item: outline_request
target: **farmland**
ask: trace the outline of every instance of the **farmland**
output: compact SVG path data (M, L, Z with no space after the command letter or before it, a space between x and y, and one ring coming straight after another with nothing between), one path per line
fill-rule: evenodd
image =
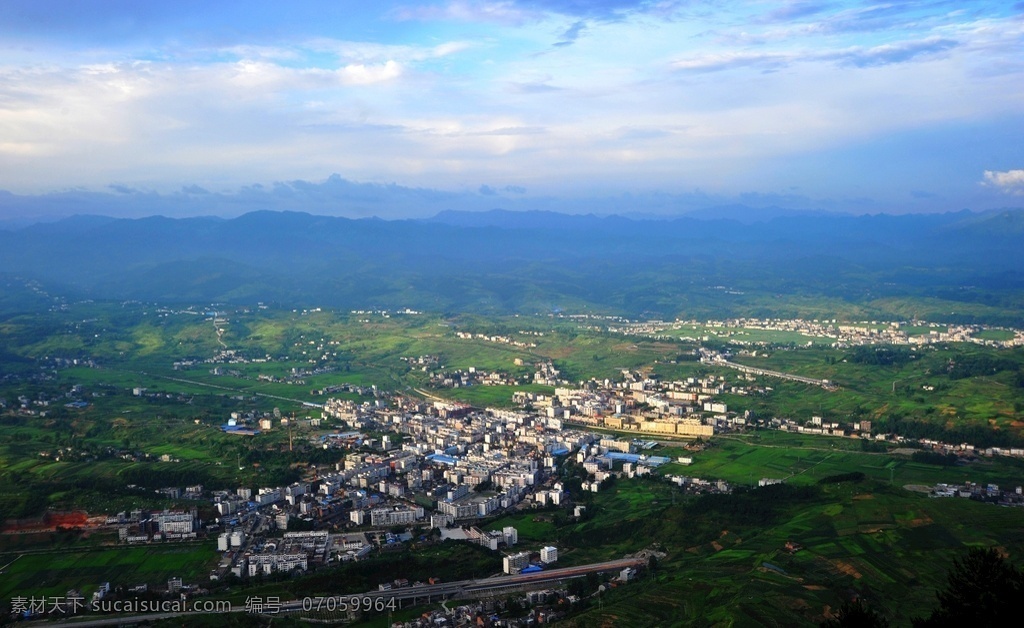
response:
M1024 349L996 351L990 349L949 344L915 351L906 362L892 365L860 364L851 361L849 352L826 349L809 349L798 351L777 351L755 357L745 356L737 360L747 365L833 381L840 387L837 391L812 390L793 382L774 380L768 383L774 390L770 395L746 403L752 411L791 417L858 417L874 421L905 418L966 430L993 427L1011 431L1016 430L1024 408L1024 380L1020 375L1024 359ZM976 376L962 378L951 365L963 362L992 363L992 367Z
M180 577L190 582L204 578L214 564L217 556L213 542L200 543L142 547L100 547L80 550L72 548L55 552L39 552L19 554L4 553L0 555L3 576L0 580L0 599L9 600L16 596L35 597L63 596L69 589L75 589L88 596L103 582L113 581L125 584L138 584L163 582L172 577Z
M701 341L712 340L729 342L734 341L742 343L766 343L782 345L794 344L799 345L815 345L828 346L836 340L829 337L813 336L794 331L734 327L724 328L720 326L681 325L677 328L667 332L665 334L692 341Z
M45 512L82 511L111 514L126 510L199 507L201 518L215 518L211 503L162 497L153 491L164 486L201 484L210 489L283 485L314 474L313 466L333 466L348 454L321 448L319 436L349 428L337 419L313 425L327 396L373 405L395 392L415 398L457 400L478 407L511 407L515 391L551 396L556 387L614 386L630 373L663 381L710 378L730 388L717 397L735 417L749 412L750 424L712 437L698 452L684 450L685 441L663 442L652 452L672 459L647 478L617 478L595 493L574 488L588 475L572 461L558 469L572 502L587 507L579 518L563 506L511 511L480 523L486 530L515 526L524 549L556 544L561 565L580 565L653 549L665 554L640 586L615 587L598 606L584 604L569 621L578 624L655 625L667 623L815 623L855 592L899 624L928 611L947 566L967 546L999 546L1016 561L1024 550L1020 512L964 499L930 499L906 487L972 483L1012 487L1024 484L1024 465L1009 457L978 457L943 466L923 461L900 444L763 429L767 418L874 423L876 432L911 435L914 430L984 446L1019 443L1024 422L1024 355L1021 351L950 342L892 353L893 363L866 364L863 351L830 347L831 340L787 332L693 324L673 337L621 336L589 321L547 315L494 317L452 314L200 307L161 308L153 304L84 302L36 316L10 315L1 321L6 371L0 383L0 518L32 520ZM0 535L4 595L62 593L73 587L89 593L104 579L158 583L174 576L202 582L216 558L210 543L109 548L110 535L63 531ZM400 567L407 577L460 577L459 560L479 577L500 570L500 557L461 545L437 544L432 538L414 541L393 556L375 556L362 571L344 567L289 580L262 581L222 594L241 601L251 591L287 597L344 583L354 591L373 587ZM834 390L761 375L749 376L696 358L706 336L710 346L735 350L757 341L763 348L732 358L740 364L834 381ZM495 372L524 384L443 386L435 373ZM733 495L692 495L669 480L674 475L729 482ZM231 435L220 429L233 416L273 416L272 428L252 436ZM533 383L534 373L549 367L558 370L557 383ZM762 478L785 481L781 486L753 489ZM989 340L1006 340L1007 331L982 331ZM432 500L417 494L416 502L430 507ZM283 430L279 418L297 419Z
M751 434L716 438L713 446L693 456L694 464L685 466L673 463L658 468L661 474L681 474L720 479L746 486L755 485L762 478L782 479L795 484L813 484L824 478L846 473L859 472L875 480L900 486L911 484L933 485L937 483L962 484L967 482L1015 485L1024 482L1024 466L1013 460L981 460L968 464L943 467L915 462L905 453L863 451L859 440L802 435L776 431L761 431Z
M934 603L934 590L944 583L944 574L963 547L999 545L1017 557L1024 548L1019 513L963 500L937 500L916 496L874 481L860 484L824 487L815 502L784 507L784 514L753 529L732 525L705 543L675 549L659 566L654 581L635 591L628 587L609 596L600 609L593 608L574 619L572 625L592 625L613 621L618 625L648 626L668 621L700 624L719 622L742 624L775 620L779 624L813 623L853 590L896 625L906 625L912 617L926 615ZM793 554L785 546L788 541L801 547Z

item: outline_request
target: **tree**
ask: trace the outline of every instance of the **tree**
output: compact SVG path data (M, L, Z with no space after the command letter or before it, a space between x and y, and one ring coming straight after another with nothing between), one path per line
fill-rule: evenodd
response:
M919 627L959 626L966 625L991 626L1013 625L1019 622L1019 601L1024 591L1024 574L1010 563L994 548L973 548L960 560L956 560L949 574L946 588L936 594L940 605L927 619L913 619L913 625Z

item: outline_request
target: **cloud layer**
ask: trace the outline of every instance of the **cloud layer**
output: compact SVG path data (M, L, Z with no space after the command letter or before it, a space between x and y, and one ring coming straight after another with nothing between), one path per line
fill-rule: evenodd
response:
M896 211L996 206L1008 188L996 175L1016 172L1024 129L1024 23L1019 10L1001 3L768 1L759 3L547 0L450 1L349 6L317 1L290 8L271 1L221 4L96 2L39 2L0 6L0 188L24 196L78 189L109 192L111 184L174 196L184 188L230 194L257 181L316 181L338 171L349 180L485 198L501 193L526 201L685 194L698 189L721 198L795 194L857 209L858 199Z
M985 171L983 184L995 187L1006 193L1017 195L1024 195L1024 169L1016 169L1005 171Z

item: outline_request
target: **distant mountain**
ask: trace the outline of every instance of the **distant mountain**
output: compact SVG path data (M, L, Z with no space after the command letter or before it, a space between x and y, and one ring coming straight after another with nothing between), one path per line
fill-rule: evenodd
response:
M634 220L622 217L494 210L480 213L444 212L428 220L345 219L294 212L253 212L234 219L153 217L135 220L82 216L0 233L0 273L31 278L87 297L203 301L276 301L346 307L398 306L489 311L533 311L557 303L624 313L673 316L683 312L743 312L762 307L757 295L814 294L861 303L881 296L920 295L944 286L947 295L1002 304L1013 303L1024 265L1024 212L854 216L823 214L777 217L750 224L735 219L682 217L664 220ZM960 291L960 285L984 286L985 294Z
M639 222L618 216L599 217L591 214L564 214L547 211L512 211L500 209L478 212L450 210L439 213L433 217L421 222L442 224L460 227L497 227L507 229L542 229L599 230L614 229L627 224Z
M950 225L949 229L954 232L975 237L1016 238L1024 236L1024 210L1015 208L1009 209L994 210L978 214L967 212L961 212L962 219Z
M746 224L751 224L770 221L777 218L815 218L823 215L821 211L815 210L800 210L783 208L775 206L765 207L751 207L744 205L726 205L700 209L686 213L685 217L708 220L731 220ZM849 214L830 213L825 215L830 216L849 216Z

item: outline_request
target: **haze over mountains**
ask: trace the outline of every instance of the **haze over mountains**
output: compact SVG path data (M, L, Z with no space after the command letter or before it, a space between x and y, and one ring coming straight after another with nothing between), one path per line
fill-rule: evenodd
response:
M19 194L0 189L0 229L18 228L39 222L51 222L75 215L100 215L123 218L140 218L156 215L178 218L204 216L236 217L257 210L307 212L313 214L354 218L421 219L454 210L458 212L487 212L498 208L515 212L544 211L571 214L622 215L648 219L668 219L684 214L692 217L737 219L744 222L786 216L849 211L851 204L793 194L748 194L736 196L708 193L698 190L681 193L648 192L598 193L575 195L535 193L518 186L491 187L485 184L473 189L448 190L354 181L335 174L322 181L296 180L247 185L232 191L212 191L195 184L183 185L177 191L161 192L122 185L108 185L98 190L68 189L39 194ZM920 213L959 209L963 206L918 199L897 206L861 199L854 213Z
M780 216L755 222L738 210L733 214L748 221L684 217L662 220L497 210L489 212L443 212L427 220L346 219L291 212L253 212L233 219L156 217L133 219L81 216L0 233L0 267L6 275L37 280L80 297L174 301L276 302L300 307L315 305L347 308L408 307L438 310L530 312L560 309L668 317L680 315L783 314L793 305L773 306L781 295L798 300L835 299L877 308L877 299L915 295L996 308L1014 305L1024 259L1024 210L907 215L814 215ZM949 316L969 319L978 316L966 308Z

